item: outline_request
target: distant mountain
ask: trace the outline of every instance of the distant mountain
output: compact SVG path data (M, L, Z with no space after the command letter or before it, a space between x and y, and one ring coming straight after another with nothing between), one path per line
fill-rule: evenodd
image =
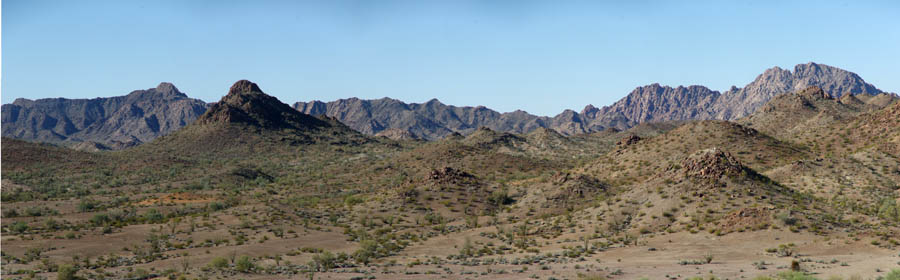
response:
M33 100L19 98L10 104L2 104L2 136L26 140L65 144L86 143L75 146L84 146L93 149L123 148L149 141L172 132L192 122L207 110L208 105L201 100L189 98L170 83L161 83L155 88L134 91L124 96L88 99L73 99L57 98Z
M470 133L483 126L499 131L518 133L526 133L540 127L546 127L551 118L540 117L521 111L506 113L500 113L482 106L474 107L458 107L444 104L436 99L421 104L415 103L408 104L394 99L385 98L374 100L363 100L356 98L349 98L326 103L320 101L304 102L297 102L292 106L298 111L313 115L325 115L336 118L353 129L372 136L387 129L399 129L410 133L417 138L430 140L439 139L456 132L466 134Z
M435 99L422 104L406 103L393 99L363 100L355 98L343 99L326 103L319 101L294 103L294 108L308 114L334 117L356 130L371 135L390 129L399 129L420 138L432 140L441 138L454 133L468 134L483 126L500 132L527 133L539 128L548 128L565 135L570 135L600 131L609 128L624 130L641 123L686 120L704 120L715 119L732 120L747 116L777 95L802 90L810 86L820 87L829 96L838 98L846 94L855 95L859 94L874 95L883 92L854 73L834 67L810 62L796 66L793 72L776 67L767 70L744 88L735 87L723 93L698 85L673 87L653 84L636 88L624 98L611 105L600 108L588 105L580 112L567 110L553 117L537 116L521 111L502 113L483 107L459 107L443 104Z

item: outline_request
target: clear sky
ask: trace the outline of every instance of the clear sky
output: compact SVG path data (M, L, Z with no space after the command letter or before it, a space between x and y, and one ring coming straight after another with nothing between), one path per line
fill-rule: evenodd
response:
M171 82L190 96L216 102L236 79L249 79L284 102L389 97L409 102L423 102L435 97L447 104L489 107L504 112L520 109L539 115L554 115L565 109L581 110L586 104L607 105L626 95L635 87L656 82L671 86L699 84L722 91L733 85L742 87L772 65L792 69L794 65L812 61L851 70L884 91L900 91L900 1L505 1L339 1L86 1L2 0L2 103L21 97L33 99L51 97L82 98L123 95L135 89L151 88L163 81Z

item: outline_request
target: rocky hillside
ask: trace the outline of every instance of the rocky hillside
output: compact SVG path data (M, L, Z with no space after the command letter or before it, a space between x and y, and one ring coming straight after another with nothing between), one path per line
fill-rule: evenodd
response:
M358 131L372 135L387 129L400 129L420 138L434 140L455 133L468 134L483 126L498 131L514 133L527 133L539 128L548 128L565 135L570 135L594 132L609 128L626 129L641 123L680 120L702 120L713 119L732 120L747 116L775 96L804 89L810 86L818 86L829 96L837 98L847 95L874 95L883 92L852 72L822 64L808 63L795 66L794 72L776 67L767 70L744 88L735 87L723 93L702 86L674 87L653 84L636 88L624 98L611 105L600 108L588 105L580 112L567 110L553 117L537 116L521 111L502 113L483 107L459 107L443 104L435 99L422 104L412 103L408 104L394 99L363 100L355 98L338 100L326 103L318 101L294 103L294 108L308 114L334 117Z
M101 149L114 149L133 146L172 132L192 122L205 112L208 105L201 100L189 98L170 83L161 83L155 88L133 91L127 95L107 98L81 99L69 99L59 98L32 100L18 98L14 103L2 105L2 136L32 141L76 144Z

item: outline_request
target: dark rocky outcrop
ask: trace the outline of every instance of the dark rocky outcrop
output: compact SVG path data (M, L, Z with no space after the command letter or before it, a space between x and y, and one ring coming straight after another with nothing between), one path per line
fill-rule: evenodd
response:
M330 126L328 122L312 116L298 112L288 105L281 102L276 98L266 94L254 83L246 80L240 80L235 83L221 100L213 105L208 111L198 118L197 123L201 125L228 123L238 123L268 129L288 129L309 130L317 127Z
M713 180L717 180L725 176L737 176L742 174L746 168L733 156L729 153L717 148L713 148L696 152L682 160L680 167L680 171L685 177L689 178Z

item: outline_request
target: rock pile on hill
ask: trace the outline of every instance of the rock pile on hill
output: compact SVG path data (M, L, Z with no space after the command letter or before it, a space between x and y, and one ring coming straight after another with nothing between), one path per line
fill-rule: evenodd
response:
M724 176L734 176L739 175L743 172L745 168L737 159L727 152L717 148L713 148L700 151L689 156L681 161L681 171L684 176L690 178L706 179L711 180L716 180Z

